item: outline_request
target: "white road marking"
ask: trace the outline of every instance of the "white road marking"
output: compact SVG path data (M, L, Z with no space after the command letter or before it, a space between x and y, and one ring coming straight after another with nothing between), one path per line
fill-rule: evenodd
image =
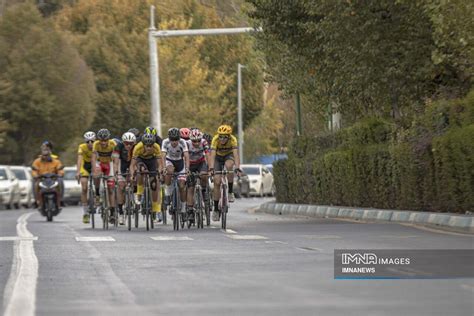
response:
M257 235L226 235L226 237L237 240L261 240L268 239L268 238L263 236Z
M236 234L237 232L233 230L229 229L225 229L227 230L221 230L222 232L232 234Z
M113 237L109 236L104 236L102 237L75 237L76 241L81 242L88 242L105 241L112 241L112 242L116 241Z
M464 289L470 291L474 293L474 286L466 284L462 284L459 286Z
M336 235L303 235L301 236L306 238L313 239L339 239L343 237Z
M7 285L4 292L5 312L6 316L20 315L24 316L35 315L36 301L36 290L38 274L38 260L35 254L33 240L34 236L27 230L27 219L36 212L32 212L21 215L18 219L16 227L19 238L30 238L30 240L16 240L14 246L14 257L13 264Z
M317 251L322 252L323 250L319 248L311 247L296 247L297 249L305 251L312 251L310 252Z
M287 245L288 243L280 241L265 241L265 243L270 244L282 244Z
M410 238L419 237L416 235L382 235L379 237L388 238Z
M4 237L0 237L0 241L37 241L38 239L38 237L27 237L11 236L8 236Z
M220 227L214 226L208 226L213 229L217 229Z
M153 237L149 237L152 239L158 241L186 241L193 240L192 238L185 236L157 236Z

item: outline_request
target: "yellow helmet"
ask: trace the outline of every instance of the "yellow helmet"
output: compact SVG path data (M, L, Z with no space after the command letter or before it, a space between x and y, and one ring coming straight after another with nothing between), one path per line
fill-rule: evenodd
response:
M232 127L228 125L221 125L217 130L217 132L218 134L229 135L232 133Z

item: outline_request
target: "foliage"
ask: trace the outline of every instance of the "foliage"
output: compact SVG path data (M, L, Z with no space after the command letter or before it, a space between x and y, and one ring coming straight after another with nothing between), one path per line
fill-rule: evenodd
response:
M93 100L95 91L91 71L62 33L55 30L51 22L42 18L38 10L30 3L10 7L0 21L0 95L1 121L7 122L6 149L0 159L5 162L22 164L32 160L41 142L47 138L58 145L54 151L61 151L70 139L83 131L83 127L91 123L94 111Z

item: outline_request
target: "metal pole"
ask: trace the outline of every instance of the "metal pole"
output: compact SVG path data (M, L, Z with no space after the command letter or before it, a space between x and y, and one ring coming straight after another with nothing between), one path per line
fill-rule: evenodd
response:
M239 154L240 164L244 163L243 158L243 145L244 141L243 128L242 105L242 90L241 69L246 67L238 63L238 136Z
M160 101L159 78L159 65L158 61L157 40L152 34L156 31L154 17L154 11L155 7L151 5L150 12L150 25L148 37L149 41L150 57L150 75L151 95L151 99L152 107L151 112L152 126L157 129L158 135L162 136L161 129L161 110Z
M301 113L301 104L299 91L296 95L296 112L297 120L296 124L297 128L297 136L301 136L302 132Z

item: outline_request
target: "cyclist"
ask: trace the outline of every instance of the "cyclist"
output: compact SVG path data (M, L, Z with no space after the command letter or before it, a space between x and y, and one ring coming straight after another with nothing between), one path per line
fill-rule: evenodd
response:
M166 168L165 183L165 199L169 202L171 193L171 179L172 175L175 171L179 173L178 180L180 192L180 199L182 203L182 207L181 212L184 212L186 201L185 182L186 178L186 174L188 171L190 166L188 148L186 142L180 138L180 132L178 128L172 128L168 130L168 139L163 140L162 149L162 164L163 168Z
M157 214L158 221L161 221L161 208L159 195L160 187L160 183L158 177L158 170L162 170L161 154L160 147L155 141L155 136L151 134L144 134L141 141L133 148L132 161L130 167L130 171L134 178L135 170L143 171L156 172L156 174L150 177L150 184L152 192L152 212ZM143 182L143 176L138 173L137 180L138 180L136 202L140 205L142 195L144 191Z
M100 194L100 179L98 178L102 173L106 176L110 176L114 174L113 169L112 155L117 144L114 140L110 139L111 134L108 129L102 128L97 133L98 140L95 141L93 145L93 152L91 160L92 165L94 168L93 173L95 178L96 200L96 204L99 204ZM108 179L107 184L109 192L109 205L111 205L111 213L110 222L114 223L115 207L115 201L113 187L114 189L114 183L113 179Z
M32 175L34 179L34 185L36 201L39 209L42 209L42 196L43 195L39 194L40 188L39 190L40 176L42 175L51 173L56 174L60 177L64 176L63 166L60 160L52 157L51 151L50 147L45 144L42 144L40 150L41 148L41 155L36 159L34 161L32 165ZM59 185L56 189L58 194L57 195L57 201L56 201L58 209L60 209L61 201L61 188Z
M189 128L184 127L179 130L180 136L182 139L186 141L189 140L190 135L190 131L191 132Z
M119 224L124 226L124 215L123 211L124 197L124 190L126 183L126 178L122 175L129 171L133 149L135 145L136 140L136 136L131 132L127 132L122 135L121 141L117 142L117 145L114 150L114 168L118 181L119 188L117 191L117 195L119 219Z
M150 126L146 127L143 134L150 134L154 136L155 137L155 141L161 148L162 142L162 138L158 135L157 131L154 127ZM140 140L141 142L141 138L137 138L137 144Z
M84 139L84 143L80 144L78 148L76 180L80 181L82 190L81 193L81 200L83 208L83 223L88 225L90 218L90 214L89 214L87 197L88 187L88 178L92 173L92 166L91 161L93 149L93 144L96 139L96 134L92 131L88 131L83 135Z
M202 189L202 195L207 203L208 197L205 193L208 181L207 170L208 172L209 150L209 146L207 142L203 137L202 132L198 129L193 129L190 134L190 140L187 141L190 163L190 172L199 172L200 174ZM195 181L189 176L187 186L188 187L187 194L187 208L189 213L192 214L193 212L194 200L194 189Z
M229 171L233 170L234 165L238 176L241 174L240 165L237 139L232 134L232 128L228 125L222 125L218 128L217 133L213 138L211 144L211 151L209 163L209 169L214 178L214 211L212 217L213 221L218 221L220 216L219 209L218 209L220 193L221 174L214 174L214 171L223 171L224 167ZM235 199L233 191L233 174L227 174L228 184L229 202L234 202Z

